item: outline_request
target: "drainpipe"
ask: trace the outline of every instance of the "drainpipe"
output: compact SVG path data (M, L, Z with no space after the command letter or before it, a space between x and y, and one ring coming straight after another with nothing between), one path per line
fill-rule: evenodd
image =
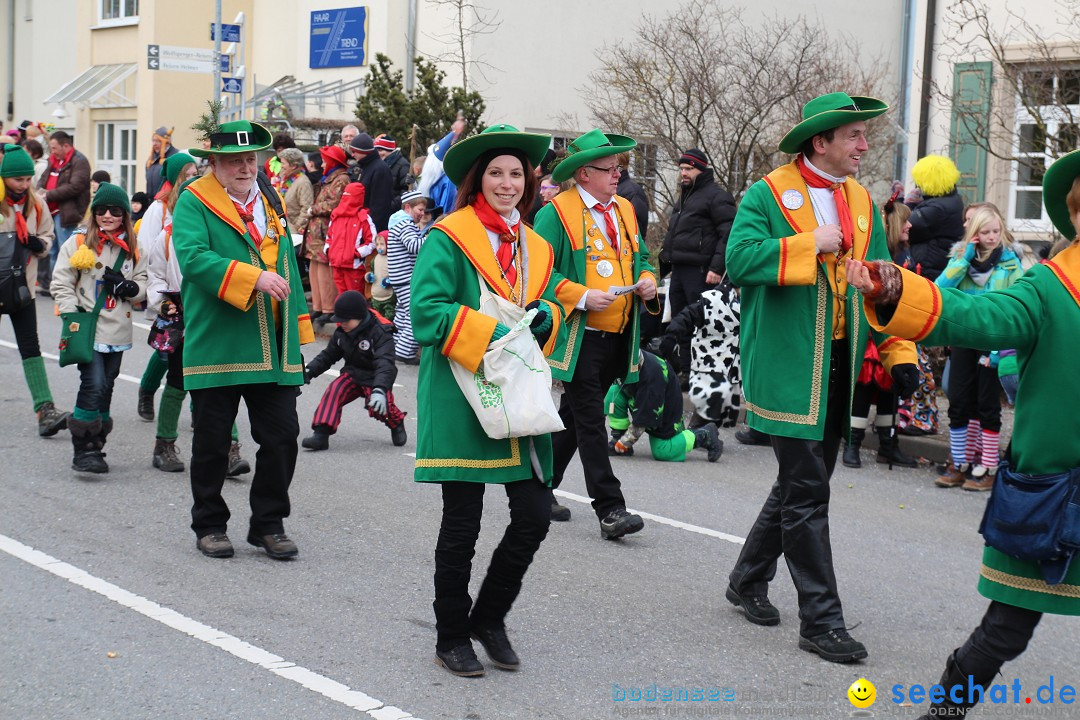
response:
M407 24L407 54L405 66L405 91L410 93L413 89L415 80L415 61L416 47L417 15L416 0L407 0L408 17Z
M15 74L15 18L16 14L15 1L11 0L9 7L9 16L7 45L8 49L7 56L7 76L6 107L5 112L6 118L11 122L14 118L14 96Z
M927 0L927 13L924 40L923 65L923 74L921 86L921 104L918 143L917 149L919 158L926 156L927 150L929 123L929 109L932 87L932 69L935 31L936 27L936 10L937 0Z
M900 132L895 153L894 178L904 182L906 175L906 164L909 141L912 80L912 58L915 38L914 19L917 0L905 0L902 24L902 39L900 51L899 78Z

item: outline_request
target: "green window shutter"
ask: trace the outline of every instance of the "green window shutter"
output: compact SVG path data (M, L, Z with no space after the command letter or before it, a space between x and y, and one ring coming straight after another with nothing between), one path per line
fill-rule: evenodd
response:
M961 63L954 65L954 84L950 134L950 154L962 175L956 187L967 204L984 200L985 182L988 153L985 147L989 134L992 75L992 62Z

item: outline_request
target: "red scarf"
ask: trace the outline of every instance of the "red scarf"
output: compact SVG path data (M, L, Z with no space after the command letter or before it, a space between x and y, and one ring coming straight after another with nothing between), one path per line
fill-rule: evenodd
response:
M155 195L154 200L160 200L164 203L174 185L166 179L163 183L159 192Z
M796 157L796 162L802 177L809 187L832 190L839 218L842 234L842 252L850 251L853 245L854 229L850 210L843 189L843 183L835 183L820 176L807 166L801 154Z
M482 193L478 193L474 202L473 208L484 227L488 230L498 235L500 243L496 256L508 284L513 288L516 283L517 271L513 264L514 256L514 242L516 241L521 221L508 228L507 220L496 212L487 202Z
M15 217L16 232L17 238L21 244L26 245L29 237L28 227L25 218L28 204L32 202L30 192L28 190L20 200L16 200L10 194L5 199L6 203L11 207ZM35 204L38 214L38 221L40 224L40 208ZM22 205L22 210L18 209L16 205Z
M115 235L111 235L99 228L98 231L98 236L102 248L106 244L111 242L126 252L130 256L131 254L129 246L126 242L124 233L120 232Z
M60 172L71 160L75 151L72 146L62 160L58 160L50 154L49 159L49 173L45 188L46 191L56 189L58 182ZM59 208L58 203L51 201L47 202L50 214L55 214L59 212Z

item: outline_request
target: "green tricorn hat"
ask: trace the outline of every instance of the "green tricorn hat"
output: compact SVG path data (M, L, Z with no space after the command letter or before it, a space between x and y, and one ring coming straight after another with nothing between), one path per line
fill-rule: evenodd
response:
M1077 231L1073 225L1066 200L1075 180L1080 174L1080 149L1069 153L1056 160L1045 172L1042 185L1042 195L1047 214L1057 230L1066 238L1071 239L1077 237Z
M803 106L802 119L779 143L779 150L785 153L794 154L798 153L803 143L814 136L849 123L872 118L885 113L890 107L881 100L868 97L853 96L840 92L818 96Z
M192 148L187 151L192 155L198 157L207 157L212 155L241 153L262 150L272 145L272 135L265 127L247 120L239 120L221 124L215 131L209 135L210 149Z
M629 151L636 147L636 141L628 136L613 134L606 134L595 128L577 138L566 146L567 154L555 167L552 173L553 182L560 183L569 179L575 171L595 159L606 157Z
M480 133L456 143L447 151L443 161L443 169L448 178L456 185L460 185L471 167L481 155L490 150L503 148L517 150L523 152L534 167L541 162L551 142L551 136L546 134L525 133L508 124L497 124L487 128Z

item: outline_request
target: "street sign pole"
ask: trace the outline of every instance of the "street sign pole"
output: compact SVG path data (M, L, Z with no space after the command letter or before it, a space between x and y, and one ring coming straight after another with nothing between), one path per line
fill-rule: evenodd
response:
M240 34L239 53L241 60L241 64L245 69L244 76L246 80L246 46L245 42L246 36L246 16L240 13L241 17L240 22ZM240 119L244 119L246 108L245 92L240 92Z
M214 63L213 86L213 97L215 102L220 102L221 98L221 71L220 67L221 47L221 34L220 30L222 22L222 0L215 0L215 24L218 31L214 35Z

